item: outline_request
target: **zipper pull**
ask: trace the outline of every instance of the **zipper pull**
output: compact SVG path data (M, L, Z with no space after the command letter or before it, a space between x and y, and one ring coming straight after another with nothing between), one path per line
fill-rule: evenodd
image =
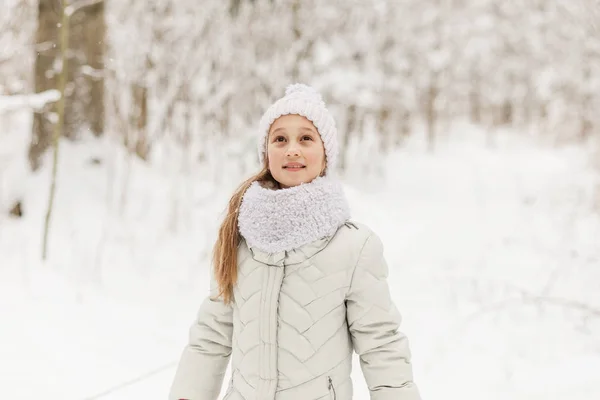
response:
M353 228L357 230L358 230L358 227L354 223L350 221L347 221L343 224L348 228Z
M329 375L328 377L329 387L329 389L328 389L333 396L333 400L335 400L337 398L334 386L333 385L332 379Z

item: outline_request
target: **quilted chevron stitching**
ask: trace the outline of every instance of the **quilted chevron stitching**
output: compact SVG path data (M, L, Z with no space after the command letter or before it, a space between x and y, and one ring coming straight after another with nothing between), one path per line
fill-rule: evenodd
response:
M314 372L308 369L304 364L307 361L311 359L314 355L319 353L316 352L305 360L304 361L300 360L296 354L292 351L282 347L278 349L285 352L289 354L296 360L297 360L300 365L305 368L305 370L314 378L318 377L316 376Z
M319 376L302 381L299 382L295 385L285 389L280 390L280 392L282 392L290 390L302 385L323 375L329 374L329 373L337 368L343 363L347 361L352 358L352 353L349 353L348 355L338 362L335 366L324 372L319 374Z
M343 285L321 295L316 294L314 291L311 284L307 282L300 276L299 277L304 281L311 290L314 296L316 296L315 298L303 306L300 307L304 307L303 308L333 293L342 289L345 289L349 287L349 285ZM288 293L287 292L283 292L281 293L286 293L286 295L296 301L297 305L300 302ZM324 278L319 278L316 282Z
M315 321L314 321L313 317L308 310L304 309L306 308L300 304L296 299L292 297L286 292L282 291L280 294L280 299L283 295L284 296L289 299L300 308L300 310L304 311L309 317L313 324L313 326Z
M315 351L314 347L312 342L307 338L294 326L287 322L283 319L279 318L279 322L281 322L287 326L291 327L298 335L304 337L309 344L312 350Z
M245 357L261 345L259 344L257 344L248 349L245 353L239 348L238 349L242 355L241 360L240 358L239 362L242 363Z
M317 348L315 354L318 354L321 349L345 326L345 321L343 321L337 329L324 341L322 345ZM308 362L308 360L313 357L312 356L307 359Z
M291 277L296 277L302 280L307 286L310 289L314 296L318 295L314 292L314 291L310 282L307 282L306 280L299 271L301 270L299 268L298 270L291 274L285 277L288 279L294 279ZM311 265L310 265L306 267L313 266Z
M291 381L291 378L282 372L280 371L282 370L278 370L278 374L284 378L290 381Z
M238 261L237 266L238 264L238 272L242 272L240 271L243 270L243 265L244 267L245 263L251 259L251 255L249 254L245 254L243 259ZM244 274L242 273L240 274L244 276Z
M257 271L259 271L262 269L258 267L254 267L250 272L245 275L242 274L243 280L238 278L238 280L237 285L240 286L253 274ZM241 275L241 270L244 268L238 268L238 273L240 273Z
M303 331L302 330L302 334L304 334L314 326L314 325L322 320L341 307L344 307L344 304L340 304L321 317L321 318L313 323L313 324Z
M371 304L371 306L359 317L355 318L350 327L353 327L356 323L360 321L370 313L375 308L377 308L381 310L386 313L388 313L391 311L390 308L384 308L381 306L377 304Z
M248 354L257 347L260 346L260 343L253 346L248 349L244 352L240 346L238 338L236 336L236 347L238 351L242 354L242 357L240 361L240 363L247 354Z
M349 288L346 294L346 298L347 298L351 287L354 280L355 275L361 260L362 260L363 254L364 249L369 241L373 235L374 234L370 234L367 238L362 245L359 253L359 257L358 257L355 265L352 271Z
M246 377L244 375L239 368L237 368L233 371L236 371L246 384L252 388L256 390L256 387L250 383ZM242 397L244 396L240 393L242 396Z
M344 289L348 286L342 286L338 288L336 288L316 298L305 305L305 307L307 307L315 302L315 301L320 300L327 296L331 295L331 294L336 292L342 289Z
M245 308L246 304L248 304L251 299L256 296L256 295L261 293L261 288L259 288L259 289L251 294L248 298L244 300L243 304L239 305L238 308L240 314L244 313L243 309ZM241 315L240 318L241 320Z

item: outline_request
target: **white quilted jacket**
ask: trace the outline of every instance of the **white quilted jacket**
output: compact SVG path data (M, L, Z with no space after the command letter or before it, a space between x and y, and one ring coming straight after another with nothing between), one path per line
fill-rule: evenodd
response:
M189 344L183 352L169 396L169 400L214 400L218 397L230 356L232 360L232 376L225 400L351 400L353 395L351 373L353 349L360 355L361 366L373 400L419 400L420 396L413 379L409 347L406 336L399 332L400 316L391 299L387 282L388 268L384 259L381 240L368 228L362 224L346 223L332 236L318 240L294 250L268 254L248 247L245 241L240 245L238 282L234 292L235 302L231 306L207 298L201 307L197 320L190 330ZM216 285L213 279L210 295L217 295Z

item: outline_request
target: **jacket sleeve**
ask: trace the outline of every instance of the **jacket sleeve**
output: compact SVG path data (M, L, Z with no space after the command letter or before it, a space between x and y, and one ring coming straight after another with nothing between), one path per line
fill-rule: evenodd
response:
M232 350L233 316L232 306L224 304L221 298L215 299L218 293L216 281L211 273L211 285L210 295L203 302L199 310L196 320L190 328L189 333L189 341L183 350L171 388L168 400L216 400L219 395Z
M383 245L378 236L372 232L364 244L354 271L346 301L347 307L347 319L355 350L359 356L362 370L370 392L370 400L421 400L419 391L413 380L410 349L407 337L399 331L401 317L391 297L387 280L388 268L383 255Z

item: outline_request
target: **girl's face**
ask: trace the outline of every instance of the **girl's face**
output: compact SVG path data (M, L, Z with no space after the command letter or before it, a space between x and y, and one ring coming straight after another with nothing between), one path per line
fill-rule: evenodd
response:
M320 175L324 171L326 164L324 145L318 132L312 122L300 115L291 114L279 117L270 127L268 138L267 153L268 165L272 175L282 188L287 188L310 182Z

